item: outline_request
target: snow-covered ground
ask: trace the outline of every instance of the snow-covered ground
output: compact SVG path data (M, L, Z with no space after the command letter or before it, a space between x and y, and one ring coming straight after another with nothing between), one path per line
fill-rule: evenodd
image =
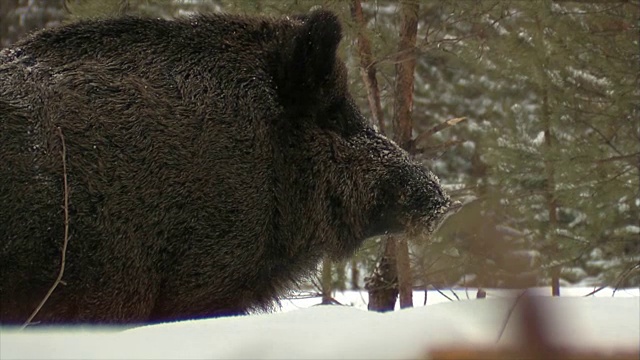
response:
M427 293L427 305L383 314L366 311L366 293L348 292L335 294L335 299L346 306L312 306L319 303L319 298L284 300L280 312L239 317L178 322L137 328L122 331L104 328L64 328L43 330L36 327L21 332L5 328L0 329L0 359L201 359L344 359L348 358L375 359L389 358L398 359L425 357L430 351L447 347L484 347L517 345L520 330L519 303L510 317L510 312L520 291L487 290L487 299L475 300L475 289L442 291L451 301L434 290ZM563 347L587 351L640 351L640 289L622 289L613 294L612 289L605 289L590 297L583 297L594 289L583 288L562 288L561 297L549 298L549 289L530 289L545 316L547 335L552 342ZM423 305L424 292L414 292L415 305Z

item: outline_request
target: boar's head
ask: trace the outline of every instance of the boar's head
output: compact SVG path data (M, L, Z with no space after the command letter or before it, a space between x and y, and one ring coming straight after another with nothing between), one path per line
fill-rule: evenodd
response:
M449 212L458 207L443 190L437 177L428 170L411 160L407 152L372 127L355 104L348 90L346 67L336 54L341 37L341 27L335 15L329 12L318 11L298 18L299 26L293 28L295 41L277 47L276 70L274 77L277 85L279 101L283 106L285 114L276 133L280 134L280 147L287 153L285 161L307 172L296 187L305 186L313 188L313 199L303 199L315 203L314 213L323 215L328 226L317 231L336 232L334 236L328 235L324 237L329 243L326 249L337 258L347 256L356 249L364 238L387 233L406 231L433 233Z

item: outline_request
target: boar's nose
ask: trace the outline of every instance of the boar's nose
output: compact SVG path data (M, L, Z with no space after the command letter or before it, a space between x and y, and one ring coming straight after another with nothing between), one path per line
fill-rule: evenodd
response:
M451 201L448 207L443 212L432 230L432 232L433 232L437 231L444 222L451 216L457 213L457 212L462 206L462 202L455 200L457 201Z
M462 202L456 200L456 201L451 202L450 206L448 207L447 212L450 215L455 214L462 206Z

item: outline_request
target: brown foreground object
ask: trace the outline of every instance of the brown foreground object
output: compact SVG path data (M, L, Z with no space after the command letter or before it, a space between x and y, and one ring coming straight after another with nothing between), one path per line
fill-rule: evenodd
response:
M551 343L545 334L548 326L545 321L545 314L541 312L533 297L526 295L513 301L523 302L522 310L524 315L519 323L523 335L520 341L520 345L516 347L503 347L476 349L462 347L454 349L439 349L431 352L423 359L438 360L640 360L640 353L624 351L580 350L559 348Z

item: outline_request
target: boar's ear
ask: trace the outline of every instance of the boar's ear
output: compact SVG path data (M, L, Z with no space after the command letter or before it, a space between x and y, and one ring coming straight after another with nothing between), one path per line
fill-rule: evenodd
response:
M315 11L305 17L301 17L303 24L299 29L295 39L294 52L291 61L291 66L292 73L297 75L298 79L307 82L312 86L320 84L326 77L330 75L335 65L337 48L342 36L342 32L340 23L336 15L328 11Z
M340 23L336 15L329 11L319 10L295 18L302 23L295 28L290 48L285 50L285 57L278 79L281 95L289 100L299 101L312 98L326 79L331 76L335 66L337 49L342 36L342 31Z

